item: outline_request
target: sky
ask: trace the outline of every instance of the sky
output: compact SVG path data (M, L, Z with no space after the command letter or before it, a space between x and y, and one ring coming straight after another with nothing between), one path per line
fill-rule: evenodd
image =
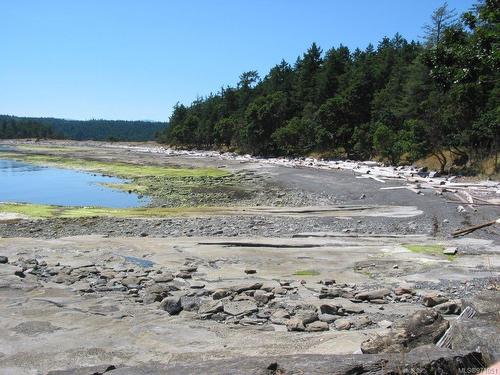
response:
M292 64L315 41L325 50L342 44L352 48L364 48L370 43L376 45L385 36L393 36L397 31L409 40L418 40L422 34L422 25L428 21L432 11L442 4L443 0L0 0L0 114L85 119L167 120L176 102L188 104L197 98L218 91L221 87L236 84L240 73L256 69L262 77L283 58ZM461 12L470 8L476 0L448 0L449 7Z

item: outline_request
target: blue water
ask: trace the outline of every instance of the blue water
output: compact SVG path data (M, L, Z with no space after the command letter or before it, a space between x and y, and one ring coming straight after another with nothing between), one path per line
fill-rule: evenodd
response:
M142 206L149 202L148 198L140 198L138 195L112 189L99 185L101 183L125 183L122 179L65 169L38 166L9 159L0 159L0 202L13 202L68 206L87 206L117 208L128 208Z

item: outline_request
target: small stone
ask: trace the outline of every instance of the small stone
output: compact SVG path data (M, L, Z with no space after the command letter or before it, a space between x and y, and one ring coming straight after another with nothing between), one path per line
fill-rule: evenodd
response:
M246 269L244 270L245 274L255 274L258 272L254 269Z
M399 267L397 264L395 266L394 264L392 268L394 269L398 269Z
M4 256L0 256L0 264L4 264L8 263L8 257Z
M192 278L192 277L191 273L187 272L186 272L180 271L182 272L178 272L175 276L177 278L187 279Z

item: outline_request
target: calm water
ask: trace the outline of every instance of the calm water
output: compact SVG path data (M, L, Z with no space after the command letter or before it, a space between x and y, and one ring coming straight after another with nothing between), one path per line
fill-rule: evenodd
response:
M124 183L122 179L87 173L72 170L38 166L7 159L0 159L0 202L13 202L43 204L67 206L89 206L119 208L127 208L141 206L149 202L147 198L140 198L135 194L115 190L101 186L99 183Z

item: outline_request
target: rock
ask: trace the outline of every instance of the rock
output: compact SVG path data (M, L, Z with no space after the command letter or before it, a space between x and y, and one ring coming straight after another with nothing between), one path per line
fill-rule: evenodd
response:
M4 264L8 263L8 257L4 256L0 256L0 264Z
M154 375L177 374L187 375L208 374L227 374L236 375L259 374L333 374L337 375L368 374L466 374L472 369L482 369L486 364L481 355L476 351L455 351L433 347L423 347L414 350L403 356L399 355L387 354L373 356L360 354L349 355L303 354L272 356L265 355L257 356L239 356L227 359L209 360L202 358L194 358L187 361L174 361L168 364L156 363L141 364L124 367L110 372L109 375L134 375L143 374ZM93 372L79 373L75 371L62 374L49 374L52 375L87 375Z
M398 296L405 294L409 294L413 295L415 293L412 289L405 287L398 287L394 289L394 294L396 294Z
M184 273L192 273L196 272L198 267L196 266L186 266L180 269L180 271Z
M363 328L372 324L373 323L371 319L370 319L366 316L362 316L358 317L355 317L350 319L351 323L351 325L358 329Z
M182 310L181 301L180 297L171 296L163 299L160 304L160 308L166 311L171 315L175 315L179 314Z
M461 313L462 309L462 304L461 300L450 300L450 301L439 304L434 306L433 308L438 311L442 314L451 315L458 315Z
M202 315L209 314L213 314L224 311L223 310L223 306L222 301L216 300L218 301L210 300L203 300L200 305L199 307L198 314Z
M251 290L255 290L259 289L264 285L261 283L251 283L253 284L239 285L235 286L230 289L232 290L239 294L240 293Z
M248 315L259 310L256 304L250 301L230 301L232 302L227 302L223 304L223 311L227 314L235 316Z
M462 205L458 205L460 206L457 206L456 211L457 209L457 212L461 213L466 212L466 210Z
M274 297L274 294L272 293L266 293L265 291L261 290L256 290L253 296L253 297L258 304L265 305L268 301Z
M321 306L320 304L319 311L323 314L328 314L333 315L337 314L338 310L338 306L330 304L322 304Z
M302 320L294 317L294 318L289 319L286 323L287 330L290 331L303 331L306 329Z
M422 301L423 305L427 307L432 307L443 303L448 301L449 300L447 297L443 296L438 292L432 292L423 296Z
M407 319L401 322L395 323L390 331L383 335L379 334L365 341L361 345L362 352L371 354L389 352L406 352L421 345L430 344L435 344L449 327L449 322L443 318L441 314L432 309L424 309L416 312Z
M177 278L185 279L189 279L193 277L192 276L191 273L187 272L181 272L183 271L176 273L175 276Z
M180 299L182 310L189 311L198 311L199 308L201 303L201 299L199 297L193 296L181 296Z
M286 324L286 321L290 318L290 314L286 310L282 309L279 309L274 312L271 315L270 319L271 323L276 324Z
M254 269L245 269L244 272L246 274L255 274L258 272Z
M342 308L346 313L353 314L360 314L364 312L364 311L363 307L358 304L350 303L352 304L346 305L348 304L343 304Z
M138 278L134 277L126 277L121 280L121 284L122 284L128 288L130 289L139 287L140 281Z
M342 318L340 319L335 320L334 325L337 330L349 330L351 327L351 322L347 319Z
M326 280L321 280L320 283L326 286L331 286L331 285L335 284L335 280L331 279L324 279Z
M329 330L329 326L328 323L321 321L316 321L306 325L305 331L310 332L314 332L325 331Z
M385 320L383 320L379 322L376 324L382 328L386 328L385 329L392 327L393 323L391 321Z
M340 289L336 288L322 288L320 292L319 297L321 299L331 299L336 298L340 296L342 292Z
M360 300L367 300L384 299L384 297L390 294L390 290L386 288L383 288L379 289L358 293L354 296Z
M194 281L190 283L190 288L195 289L203 289L205 286L205 284L201 282L195 281Z
M318 317L319 320L323 322L330 323L332 323L338 319L339 319L342 317L338 315L326 314L319 314Z
M171 273L162 273L157 275L156 274L153 278L153 281L157 283L165 283L173 281L174 277Z
M218 289L212 294L212 297L214 300L218 300L226 297L231 295L232 293L232 291L227 289Z
M304 323L302 324L308 324L318 320L318 315L315 311L307 310L300 310L295 313L295 317L299 319Z
M272 293L276 295L276 294L279 295L283 295L287 294L287 290L284 288L280 286L281 287L277 287L273 289L272 288Z
M443 254L448 255L456 255L457 253L457 247L447 247L443 250Z

